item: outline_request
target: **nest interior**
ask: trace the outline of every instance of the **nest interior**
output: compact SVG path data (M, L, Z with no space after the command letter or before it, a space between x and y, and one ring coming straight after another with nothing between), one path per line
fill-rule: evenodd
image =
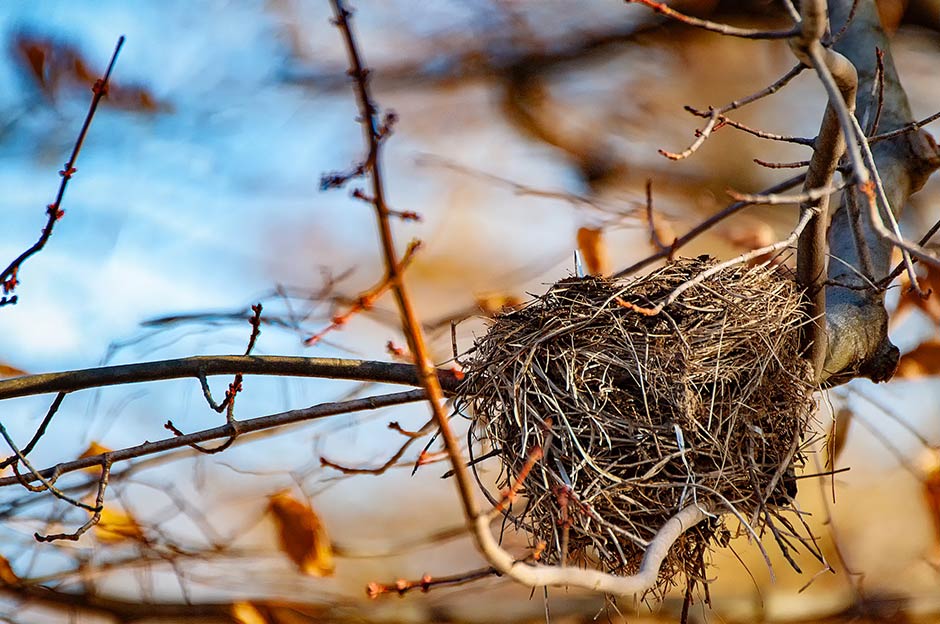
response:
M672 548L659 574L660 591L684 576L689 588L705 577L706 556L712 543L730 536L722 519L729 511L756 532L782 524L777 534L797 532L783 512L795 496L794 464L802 461L801 437L815 408L811 371L800 355L800 329L807 319L798 287L781 270L770 267L730 267L705 278L655 316L637 311L636 306L648 308L714 264L710 258L678 260L646 276L626 281L591 277L564 279L522 308L499 316L471 351L457 405L471 418L471 435L499 453L501 464L498 487L516 488L521 496L506 515L542 547L544 562L595 566L622 575L637 571L647 543L670 517L687 505L696 504L716 516L686 532ZM527 474L526 464L536 448L542 455Z

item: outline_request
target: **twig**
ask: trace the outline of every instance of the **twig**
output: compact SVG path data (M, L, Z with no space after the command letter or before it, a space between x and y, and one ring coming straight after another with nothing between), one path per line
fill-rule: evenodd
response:
M678 21L687 25L729 36L751 39L785 39L799 33L795 28L779 31L765 31L741 28L693 17L676 11L665 4L654 0L625 0L630 4L641 4L665 16Z
M783 76L770 85L761 90L739 100L735 100L718 109L720 114L735 110L763 98L774 94L790 82L794 78L807 69L806 65L799 63L790 70ZM699 116L707 116L703 114Z
M48 491L58 498L74 506L88 511L95 512L96 508L69 497L53 485L58 475L47 476L36 471L28 460L18 448L4 426L0 422L0 433L19 461L30 471L30 475L20 475L15 462L13 466L15 476L5 478L13 483L20 483L32 491L37 491L27 485L34 480L38 480L42 485L44 489L38 491Z
M22 456L27 456L38 442L44 434L49 424L66 396L66 392L60 392L57 395L29 443L21 450ZM14 463L18 458L14 455L1 462L0 463L0 469L4 468Z
M689 242L708 230L721 221L751 205L745 202L735 202L717 213L709 217L675 240L668 250L661 251L651 255L616 273L614 277L623 277L634 273L659 260L666 258ZM784 181L765 190L761 194L773 194L788 190L804 182L805 174L801 174Z
M690 156L699 149L715 128L720 116L717 110L711 109L709 115L709 119L703 129L696 131L697 138L690 146L681 152L677 153L667 151L659 148L658 152L665 157L675 161L684 159Z
M885 140L920 130L922 127L940 119L940 111L919 121L912 122L895 130L875 135L868 138L869 145Z
M795 168L803 168L808 167L810 161L808 160L788 162L771 162L762 160L757 158L753 158L752 161L761 166L772 169Z
M886 277L877 284L879 288L885 288L906 269L906 265L902 259L889 273ZM923 247L927 245L931 239L940 229L940 219L933 224L919 241L918 244Z
M372 202L375 210L388 282L396 298L409 347L414 356L419 380L441 433L445 447L455 470L455 480L463 505L465 516L469 527L478 515L473 496L473 487L462 459L459 444L450 426L443 404L444 395L436 372L431 365L420 322L403 282L402 273L390 224L388 208L386 204L380 157L380 137L378 132L377 109L371 98L368 85L368 73L363 64L349 21L351 14L342 0L331 0L336 24L342 34L349 59L350 69L349 73L354 83L364 140L368 150L366 161L370 176L372 189Z
M796 144L806 146L814 146L815 139L772 133L753 128L742 123L731 119L723 115L718 115L718 124L715 130L723 126L730 126L759 138ZM698 117L711 117L713 112L707 112L701 111L690 106L684 106L685 110Z
M816 212L812 209L804 209L801 218L792 232L787 238L767 246L755 249L726 261L716 264L675 288L666 298L656 305L650 308L641 308L625 301L617 302L625 307L629 307L646 316L653 316L658 314L669 305L676 301L681 294L700 283L709 277L731 266L747 262L766 255L774 253L791 245L796 241Z
M239 434L244 434L276 428L300 422L358 411L379 409L384 407L426 400L426 394L422 389L367 397L346 401L322 403L311 407L289 411L238 421ZM23 477L29 481L48 479L53 481L63 474L103 464L106 455L115 463L185 447L192 444L227 438L233 433L232 426L227 423L221 426L180 436L176 436L123 449L58 464ZM16 476L0 478L0 487L21 484Z
M793 195L771 194L745 194L729 189L725 192L731 197L737 201L749 204L777 205L784 204L799 204L816 201L825 196L828 196L844 188L844 185L834 186L835 187L812 188L802 193Z
M659 233L655 225L655 219L653 209L652 180L647 178L646 187L646 216L651 242L659 252L668 251L672 249L672 245L664 243L660 238ZM673 243L676 241L674 237Z
M367 474L376 476L383 474L396 464L415 441L427 435L430 425L434 424L433 419L424 424L419 431L415 432L405 431L396 423L390 423L389 428L397 431L405 435L407 439L400 445L398 450L387 460L380 466L373 468L354 467L346 466L330 460L324 457L319 458L321 466L329 467L347 475Z
M84 121L73 147L70 157L59 174L61 181L54 201L46 207L47 221L37 242L11 262L0 274L0 284L2 284L3 295L0 299L0 307L14 304L19 300L16 295L9 296L19 283L18 276L20 268L26 260L43 249L53 233L54 225L65 215L61 207L68 183L76 171L75 165L82 146L100 101L108 93L108 83L119 53L126 39L122 35L118 40L111 58L103 77L95 82L92 88L93 97Z
M375 599L384 594L396 593L401 596L414 590L419 590L425 593L436 587L455 586L479 580L490 576L499 575L493 567L486 567L480 569L453 575L433 577L426 574L420 580L412 581L401 579L392 584L383 584L375 582L369 582L366 591L369 599Z
M234 407L236 395L243 389L243 373L237 372L226 391L224 400L218 405L213 399L205 374L200 374L199 378L205 399L214 410L220 413L224 410L226 411L226 422L232 426L232 435L224 443L212 448L206 448L194 443L188 446L201 453L208 454L214 454L224 451L234 443L239 433L238 423L234 416ZM248 320L252 328L244 356L249 357L260 333L262 305L260 302L251 306L253 314ZM175 426L170 419L164 424L164 428L179 436L186 435Z
M534 587L546 586L565 587L576 587L621 596L642 593L654 585L658 577L660 567L673 543L686 531L708 517L701 509L693 505L681 510L662 526L648 546L637 573L630 576L617 576L590 569L552 567L519 561L501 548L489 530L489 522L485 514L476 519L476 533L481 540L481 548L496 570L527 586Z
M353 304L344 312L333 317L331 324L305 340L304 344L308 346L317 344L327 334L346 325L352 317L361 312L372 309L376 300L393 286L387 273L380 282L358 296ZM420 246L419 241L412 241L400 261L396 260L397 271L402 272L407 268Z
M107 453L102 455L101 468L101 474L98 480L98 485L94 509L92 515L84 524L74 531L70 533L63 533L47 535L42 535L38 533L34 533L34 538L40 542L50 542L59 540L78 541L83 534L100 522L102 512L104 508L104 496L109 481L111 469L111 461Z

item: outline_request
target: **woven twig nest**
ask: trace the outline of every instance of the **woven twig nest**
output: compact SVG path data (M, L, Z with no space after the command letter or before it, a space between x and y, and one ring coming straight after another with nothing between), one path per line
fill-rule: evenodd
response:
M611 280L593 277L564 279L522 308L499 316L471 351L458 405L472 419L471 434L500 455L499 488L517 488L520 496L506 516L527 531L545 562L596 566L621 575L636 572L647 543L671 516L692 503L716 515L687 532L672 548L659 576L659 590L677 581L676 574L683 574L689 587L703 577L710 543L730 535L720 517L730 511L759 533L771 522L793 529L781 512L795 495L794 463L801 461L801 437L814 410L812 374L799 352L799 328L808 321L794 281L775 268L737 266L720 271L687 290L658 315L647 315L636 308L648 308L715 263L705 257L678 261L637 280ZM542 451L527 475L526 463Z

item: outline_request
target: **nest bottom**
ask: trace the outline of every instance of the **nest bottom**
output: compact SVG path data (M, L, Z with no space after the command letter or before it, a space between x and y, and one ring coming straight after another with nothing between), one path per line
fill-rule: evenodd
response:
M657 316L642 312L715 263L705 258L677 261L640 279L569 278L558 283L523 308L498 317L472 350L457 404L472 418L471 433L486 446L498 449L501 465L499 488L518 487L525 500L508 515L542 549L545 562L596 566L621 575L637 571L647 543L667 520L684 507L695 504L716 516L685 533L672 549L661 571L657 589L663 590L684 575L690 589L704 574L709 547L731 536L720 517L730 511L758 534L768 524L781 523L796 533L782 512L795 495L794 464L801 462L801 436L815 408L811 371L799 354L799 329L807 320L796 285L777 269L734 267L717 272L687 290ZM543 455L526 475L526 462L535 448Z

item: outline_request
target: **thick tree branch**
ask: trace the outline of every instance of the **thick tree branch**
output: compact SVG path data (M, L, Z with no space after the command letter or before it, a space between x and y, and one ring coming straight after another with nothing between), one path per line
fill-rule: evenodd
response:
M0 400L11 398L57 392L67 393L90 388L183 378L204 378L208 376L236 374L309 377L419 386L419 378L413 364L345 359L278 356L229 356L196 356L185 358L25 376L0 381ZM449 370L438 370L437 375L441 385L446 391L453 391L459 383L459 374Z
M854 235L852 201L851 192L847 192L832 219L829 234L830 255L838 260L829 263L829 283L826 306L829 343L822 378L831 386L861 375L880 382L891 377L896 366L899 350L887 339L887 314L884 308L884 290L868 288L870 283L882 280L890 271L892 242L881 235L868 210L857 211L858 229L863 237L858 241ZM889 42L882 29L874 0L860 0L855 8L855 15L834 48L855 66L859 80L856 108L858 119L873 118L879 105L876 94L877 49L884 52L884 93L878 130L884 133L910 126L914 119L894 65ZM873 143L871 148L891 209L897 215L911 196L940 164L940 157L935 144L927 132L917 129ZM830 23L844 23L853 9L854 0L829 0ZM865 275L865 265L872 267L873 275ZM889 221L882 205L882 218ZM871 262L864 261L866 254Z

